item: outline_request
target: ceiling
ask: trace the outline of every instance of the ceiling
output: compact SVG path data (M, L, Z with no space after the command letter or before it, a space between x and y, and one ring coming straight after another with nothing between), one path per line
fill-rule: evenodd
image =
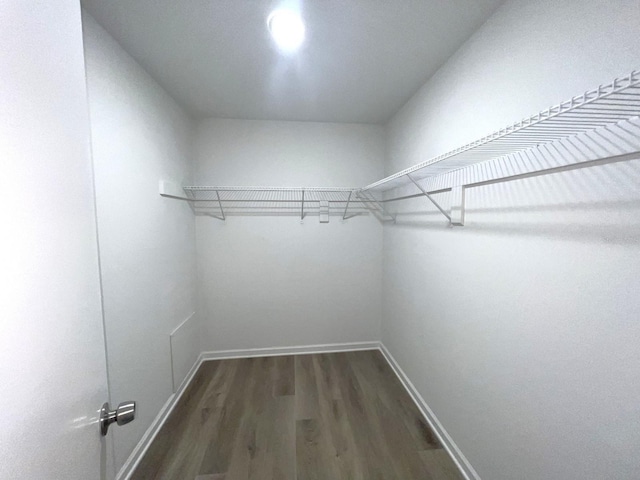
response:
M491 14L503 0L239 0L82 0L83 6L194 118L208 117L339 122L385 123ZM306 41L295 55L282 55L271 40L265 20L273 8L282 7L299 8L306 25Z

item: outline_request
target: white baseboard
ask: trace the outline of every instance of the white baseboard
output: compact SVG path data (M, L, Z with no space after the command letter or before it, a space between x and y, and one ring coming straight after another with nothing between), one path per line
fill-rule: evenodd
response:
M230 350L203 352L202 355L204 360L213 360L237 358L264 357L269 356L292 355L322 353L327 353L347 351L374 350L381 348L379 341L371 341L369 342L360 342L299 346L265 348L261 348Z
M303 346L246 349L202 352L175 394L171 395L156 417L151 425L117 475L117 480L128 480L166 420L172 412L180 398L189 386L202 362L212 360L287 355L292 355L370 350L380 350L388 363L403 385L444 448L449 454L466 480L482 480L447 432L391 354L381 342L375 341Z
M201 354L191 368L176 393L172 394L158 413L152 423L134 449L129 457L116 476L116 480L128 480L142 458L165 422L188 387L200 366L203 361L202 354Z
M379 349L419 409L438 439L450 456L466 480L481 480L480 477L439 421L436 416L404 372L391 354L381 342Z

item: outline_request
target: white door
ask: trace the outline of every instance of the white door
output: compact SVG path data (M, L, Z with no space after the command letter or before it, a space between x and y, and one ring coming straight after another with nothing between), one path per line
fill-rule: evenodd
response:
M105 451L106 444L98 429L98 410L107 397L106 367L102 320L87 101L81 29L80 6L78 0L0 0L0 407L0 479L42 479L87 480L105 478L108 460Z

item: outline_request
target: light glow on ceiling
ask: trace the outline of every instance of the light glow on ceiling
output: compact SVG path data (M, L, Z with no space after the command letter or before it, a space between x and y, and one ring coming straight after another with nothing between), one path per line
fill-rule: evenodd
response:
M305 36L305 26L299 14L291 10L285 9L279 9L272 12L267 19L267 24L272 37L279 49L286 53L291 53L297 50L303 43Z

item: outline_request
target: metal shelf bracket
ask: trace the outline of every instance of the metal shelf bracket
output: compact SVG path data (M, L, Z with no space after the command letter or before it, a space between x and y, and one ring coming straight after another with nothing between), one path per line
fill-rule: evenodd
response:
M343 216L343 221L346 220L352 217L347 217L347 213L351 199L353 192L352 190L349 194L345 208Z
M219 207L221 212L222 220L225 221L226 219L222 205L222 204L219 193L216 189L216 195Z
M452 223L452 218L435 200L419 183L412 178L410 174L406 175L415 186L421 191L423 195L427 197L446 218Z

